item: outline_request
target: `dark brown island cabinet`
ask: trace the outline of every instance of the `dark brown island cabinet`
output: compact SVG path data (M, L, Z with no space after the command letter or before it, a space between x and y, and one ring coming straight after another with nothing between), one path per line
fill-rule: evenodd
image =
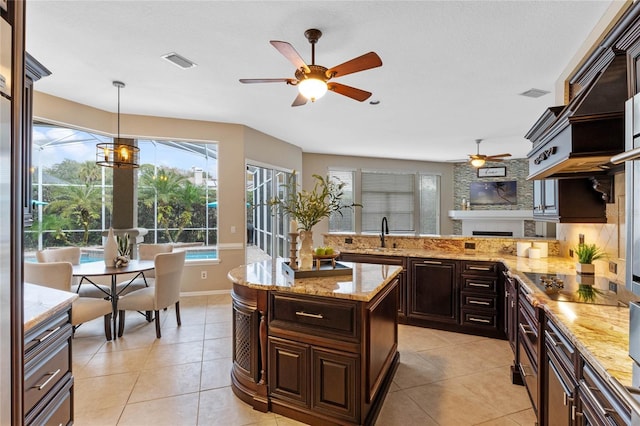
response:
M374 424L399 363L397 321L399 280L397 274L401 269L393 266L354 263L354 274L366 275L365 271L373 271L379 282L364 300L319 294L312 283L308 292L303 289L306 281L317 283L314 279L296 279L293 292L283 286L266 286L262 289L242 272L231 271L229 275L233 283L233 327L234 337L232 377L232 388L235 394L258 410L271 411L310 424L369 425ZM354 279L350 287L357 288L359 280ZM339 281L334 278L332 288Z

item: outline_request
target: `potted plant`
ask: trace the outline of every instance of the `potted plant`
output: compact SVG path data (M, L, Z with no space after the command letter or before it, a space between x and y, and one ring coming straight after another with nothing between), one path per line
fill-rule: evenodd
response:
M578 260L578 262L576 265L576 272L579 274L595 274L595 266L593 265L593 261L602 258L606 257L606 253L599 248L594 244L583 244L578 245L574 250Z
M342 204L341 199L344 194L343 189L346 184L331 176L324 177L314 174L315 183L311 191L303 190L299 192L295 170L289 178L286 184L282 185L285 190L284 198L273 198L269 201L269 205L290 217L291 227L290 232L296 232L300 230L301 241L300 252L300 269L312 269L313 260L312 227L333 213L343 214L341 210L361 205L355 203L349 204Z

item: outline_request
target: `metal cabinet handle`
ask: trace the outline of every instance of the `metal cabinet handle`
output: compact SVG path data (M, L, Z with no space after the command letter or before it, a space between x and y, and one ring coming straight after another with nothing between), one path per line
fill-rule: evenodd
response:
M546 337L553 345L555 347L559 346L561 343L556 340L555 341L554 335L555 334L548 331L545 331L545 335Z
M440 265L443 263L440 261L434 261L428 260L424 260L423 263L426 264Z
M31 387L33 388L38 388L36 389L41 390L44 388L60 373L61 369L58 369L54 372L50 372L45 375L45 376L48 375L50 376L45 382L40 385L35 385Z
M471 282L467 282L468 286L472 287L489 288L490 288L490 285L482 283Z
M490 305L490 302L481 301L475 300L471 299L473 300L468 300L468 303L471 304L481 305L488 306Z
M322 314L306 313L308 312L301 311L297 311L294 313L298 316L309 317L311 318L322 319L324 318Z
M468 317L469 321L473 321L483 323L491 323L491 321L489 320L473 317Z
M520 330L525 334L530 334L534 335L536 334L531 328L531 326L520 323L519 326Z
M468 266L467 269L472 270L478 271L491 272L493 268L491 267L486 267L472 266Z
M41 343L45 341L59 330L60 330L61 326L59 326L52 330L43 337L37 339L38 342Z

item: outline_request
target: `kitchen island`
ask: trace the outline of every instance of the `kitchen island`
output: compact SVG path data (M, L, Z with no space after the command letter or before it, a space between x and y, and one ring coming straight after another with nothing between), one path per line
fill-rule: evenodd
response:
M237 396L260 411L272 411L306 423L359 424L374 424L399 363L397 310L398 302L398 274L403 270L399 266L343 262L353 271L349 274L293 279L283 272L282 260L258 262L233 269L228 275L233 284L233 365L231 373L232 389Z

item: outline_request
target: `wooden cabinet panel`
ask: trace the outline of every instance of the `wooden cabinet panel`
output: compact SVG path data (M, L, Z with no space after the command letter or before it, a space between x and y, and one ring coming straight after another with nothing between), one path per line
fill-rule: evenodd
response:
M313 390L312 409L320 412L325 411L336 417L352 421L357 418L357 402L360 398L361 389L358 385L357 374L359 370L359 355L353 354L332 352L325 349L312 348L313 368Z
M558 179L536 180L533 185L534 197L533 213L536 220L566 223L606 223L606 205L602 198L602 194L593 189L593 184L588 178L571 178L569 179Z
M449 323L457 323L459 314L458 303L458 265L456 261L435 259L411 259L409 263L411 278L409 289L409 307L408 316L412 318Z
M308 358L309 356L309 346L287 340L269 337L269 357L271 364L269 370L269 375L270 393L271 395L298 405L309 406L309 380L310 370Z

